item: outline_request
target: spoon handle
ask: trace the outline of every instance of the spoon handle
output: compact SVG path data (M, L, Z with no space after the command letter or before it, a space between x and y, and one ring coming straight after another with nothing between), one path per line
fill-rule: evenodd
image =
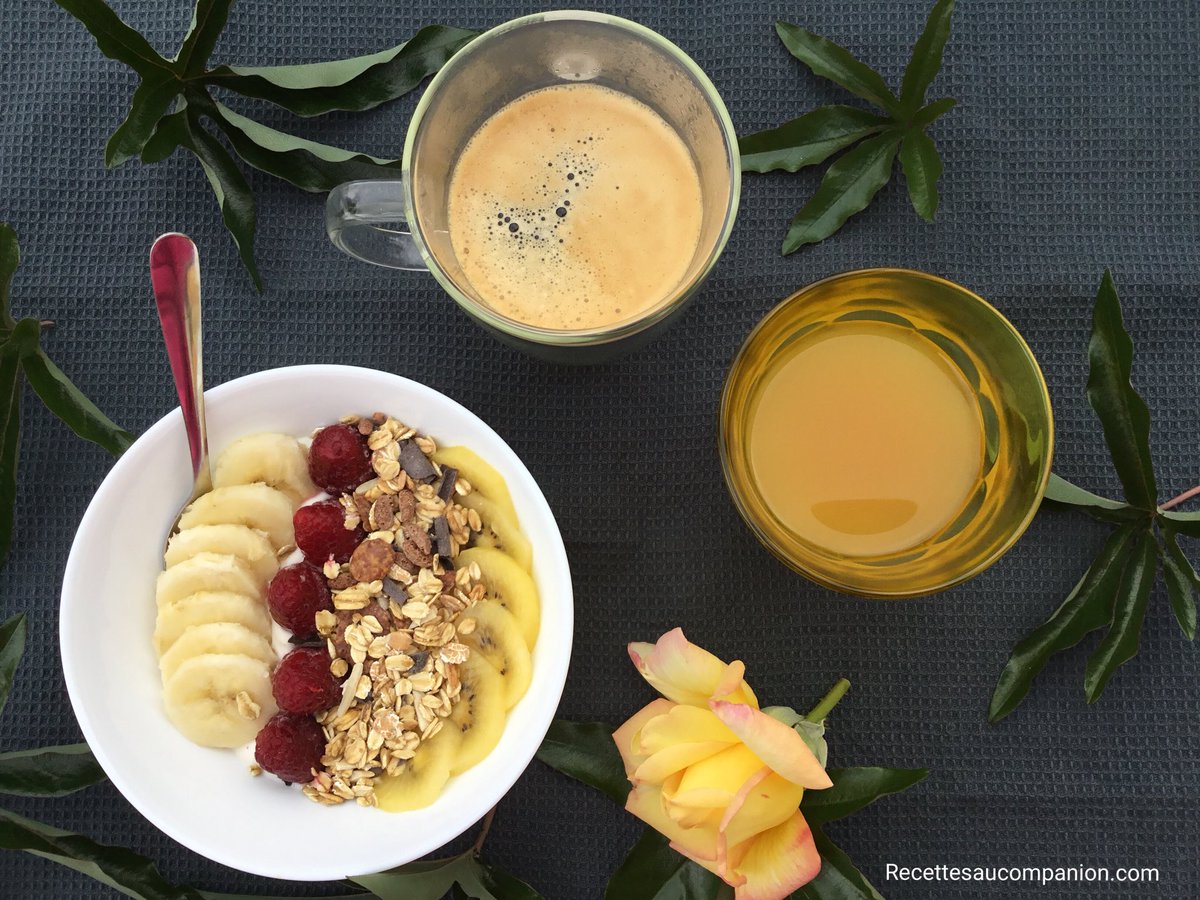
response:
M183 234L169 233L161 236L154 242L150 254L151 279L164 339L183 415L189 446L197 496L211 487L205 419L202 360L201 298L198 252L193 242Z

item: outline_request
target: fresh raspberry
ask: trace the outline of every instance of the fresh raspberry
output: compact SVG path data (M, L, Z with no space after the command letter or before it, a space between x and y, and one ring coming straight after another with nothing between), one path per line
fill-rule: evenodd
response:
M279 569L269 584L267 592L267 605L274 620L304 640L316 635L315 615L319 610L332 610L331 596L323 573L312 565L303 562Z
M317 432L313 439L309 452L309 471L313 482L335 496L354 491L356 487L374 476L371 464L371 453L363 436L353 426L340 424L326 427Z
M335 705L341 700L342 688L329 669L331 661L325 647L300 646L294 649L284 656L271 676L272 689L279 708L287 712L301 714L311 714Z
M262 769L275 775L287 783L307 783L312 780L312 769L318 768L326 746L322 728L312 716L279 712L274 715L258 733L255 745L255 760Z
M339 562L347 562L355 549L365 536L359 527L349 531L344 525L345 516L340 503L334 499L299 507L294 515L295 542L307 559L320 566L331 557Z

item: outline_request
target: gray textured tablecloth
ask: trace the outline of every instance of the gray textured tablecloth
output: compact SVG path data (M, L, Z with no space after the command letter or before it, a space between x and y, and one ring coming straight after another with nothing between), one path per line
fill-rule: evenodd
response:
M1028 701L998 727L985 723L986 701L1012 644L1057 605L1102 543L1104 528L1077 515L1045 513L999 565L949 594L911 602L881 603L838 597L791 574L756 544L725 495L714 445L715 411L725 367L754 321L797 286L837 271L880 264L926 269L963 283L994 302L1024 334L1041 361L1056 405L1059 473L1097 490L1118 491L1084 389L1090 305L1104 265L1112 266L1138 352L1133 375L1153 414L1152 446L1164 497L1200 482L1200 5L1182 0L961 0L936 93L960 102L933 130L947 166L937 223L923 225L910 210L900 176L834 239L785 259L776 252L787 221L817 185L817 174L746 177L740 219L720 266L682 322L649 348L621 362L580 371L539 363L502 346L471 324L427 277L365 267L335 252L321 232L322 199L251 171L259 206L258 254L268 291L253 293L194 159L104 171L102 145L125 113L135 81L128 69L102 58L84 29L48 0L0 0L0 217L19 229L25 261L14 285L15 311L58 320L46 344L53 357L100 406L138 432L176 405L149 295L145 254L157 233L183 229L202 246L206 295L206 373L211 384L269 367L323 360L383 368L418 379L458 399L494 426L530 466L558 516L575 572L577 636L562 716L619 721L652 696L628 663L623 645L681 624L696 643L747 662L751 683L767 702L809 705L841 674L855 683L831 721L832 762L929 767L928 781L829 829L888 897L1199 897L1200 657L1181 637L1156 586L1137 659L1121 669L1096 707L1082 702L1083 646L1050 662ZM923 0L670 2L612 3L609 7L676 40L713 78L743 134L848 96L808 74L777 42L771 23L785 17L849 46L896 84L929 4ZM75 523L112 461L76 438L29 394L24 411L16 542L0 582L1 612L29 610L30 646L0 727L0 750L73 742L79 735L63 686L56 640L58 589ZM534 763L499 808L487 854L556 900L595 898L641 827L605 798ZM434 21L481 28L538 8L508 3L242 0L213 59L254 64L303 62L375 51ZM167 877L208 889L319 895L330 887L275 884L206 861L161 834L106 785L42 804L5 798L9 808L152 856ZM885 864L1159 866L1158 885L928 885L885 881ZM254 114L309 137L382 155L399 155L413 97L376 113L301 123L268 106ZM83 876L23 853L0 853L0 896L46 898L114 895ZM122 2L116 8L169 55L190 18L185 2Z

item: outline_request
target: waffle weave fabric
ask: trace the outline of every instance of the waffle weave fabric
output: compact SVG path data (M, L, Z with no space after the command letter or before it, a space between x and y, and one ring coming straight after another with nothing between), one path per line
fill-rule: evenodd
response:
M968 584L936 598L886 604L840 597L796 577L762 550L738 518L722 484L713 433L722 376L746 332L775 303L801 285L842 270L887 264L931 271L973 288L1014 321L1042 363L1057 413L1057 472L1109 496L1120 493L1084 392L1090 306L1104 266L1112 267L1138 353L1133 379L1153 412L1152 448L1164 497L1200 482L1200 4L1171 0L961 0L935 93L960 103L932 128L946 164L942 208L931 226L910 211L901 176L830 241L783 259L777 251L787 222L817 185L817 174L746 176L740 218L720 265L688 313L651 347L614 363L578 370L535 361L499 344L469 321L427 276L368 267L337 253L322 233L322 199L250 170L259 206L257 253L268 290L258 296L238 261L201 170L190 157L105 171L103 142L127 112L134 75L101 55L81 26L50 1L0 0L0 217L19 230L25 262L14 284L14 312L58 320L46 347L83 390L130 431L140 432L176 405L149 293L145 254L157 234L178 229L194 236L204 255L206 375L210 386L269 367L324 361L383 368L427 383L482 415L526 461L557 514L574 570L577 622L574 661L559 714L618 722L651 698L623 649L681 624L695 643L745 663L763 701L808 706L841 674L855 683L831 722L832 763L929 767L928 781L832 827L831 834L888 898L1200 897L1200 655L1179 636L1160 586L1155 588L1138 658L1121 669L1096 707L1083 705L1081 650L1051 660L1026 703L997 727L986 724L986 702L1012 644L1056 607L1100 546L1106 529L1076 514L1045 513L1001 563ZM640 21L678 43L712 76L742 134L849 97L805 71L778 43L771 23L785 17L849 47L896 85L929 5L925 0L822 0L778 6L757 0L613 2L604 9ZM74 527L112 460L74 436L32 398L24 405L16 542L0 583L0 613L29 610L30 644L0 729L0 750L69 743L80 739L63 684L56 641L57 595ZM640 827L606 799L535 762L499 807L487 855L555 900L597 898ZM363 54L397 43L428 22L483 28L544 6L440 0L240 0L212 59L265 66ZM12 810L151 856L168 879L213 891L322 896L338 886L273 883L212 864L155 830L108 784L56 801L5 800ZM928 884L887 881L884 865L1156 866L1158 884ZM252 106L259 119L307 137L384 156L398 156L416 95L372 113L301 121L272 106ZM19 898L116 897L85 876L23 853L0 853L0 896ZM114 8L169 56L190 18L187 2L120 2Z

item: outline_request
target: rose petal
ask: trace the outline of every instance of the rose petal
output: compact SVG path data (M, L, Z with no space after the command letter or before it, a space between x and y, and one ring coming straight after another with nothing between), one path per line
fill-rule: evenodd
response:
M804 792L803 788L788 781L777 774L771 773L748 793L739 809L724 825L728 846L734 846L776 826L789 818L800 805Z
M798 811L782 823L733 849L729 857L735 861L732 873L745 881L735 889L736 900L781 900L812 880L820 871L821 861L810 830L802 813Z
M627 800L626 810L669 839L673 847L686 856L699 862L715 860L716 822L707 827L685 828L676 823L666 814L660 791L657 786L639 785L632 790Z
M627 776L633 781L635 771L645 758L640 751L639 736L644 727L655 718L667 714L676 705L667 700L657 699L643 708L618 728L613 734L614 741L625 765Z
M830 787L832 783L820 763L799 734L785 724L750 706L713 699L709 704L714 713L770 768L787 780L806 788L822 789Z
M729 883L734 884L731 880L732 874L728 861L728 845L726 832L730 822L741 810L749 793L772 773L770 769L764 766L750 775L738 790L726 808L718 826L716 847L717 863L717 874Z
M662 750L682 743L719 742L730 744L738 743L739 739L709 708L684 705L676 705L666 714L656 719L643 728L641 736L641 752L649 756Z
M677 628L665 634L653 645L642 642L630 643L628 648L631 659L647 682L665 697L680 703L703 707L719 686L722 690L721 697L729 697L752 705L757 708L757 699L743 680L739 686L731 682L730 668L713 654L687 641L681 628Z

